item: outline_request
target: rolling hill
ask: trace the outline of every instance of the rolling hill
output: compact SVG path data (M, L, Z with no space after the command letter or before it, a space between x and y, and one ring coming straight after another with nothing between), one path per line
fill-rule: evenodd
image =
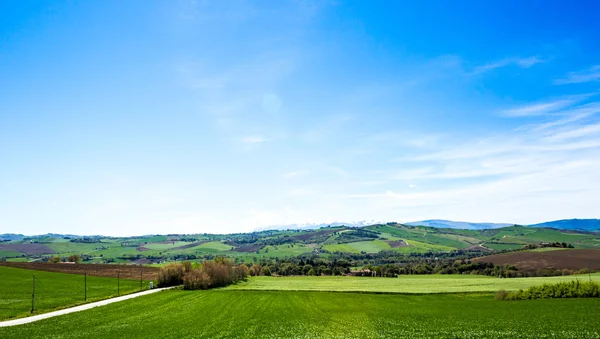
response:
M386 223L360 227L330 226L317 229L271 230L247 233L225 234L151 235L125 238L96 236L92 237L68 237L47 235L0 242L0 260L13 261L43 261L54 256L65 258L73 254L80 254L86 263L157 263L165 261L211 258L218 255L233 258L239 261L254 262L263 259L285 258L301 256L314 256L327 257L338 254L366 256L384 252L418 256L424 253L437 253L457 251L489 252L521 249L525 246L535 247L541 243L565 243L575 248L584 249L600 248L600 234L589 232L536 227L514 226L480 229L464 229L406 225L395 223Z
M566 219L564 220L559 220L530 225L527 226L532 227L540 227L562 229L567 230L590 231L600 231L600 219Z
M497 223L475 222L467 222L455 221L436 219L427 220L405 223L406 225L417 226L425 226L441 228L469 229L489 229L505 227L515 225L508 223Z

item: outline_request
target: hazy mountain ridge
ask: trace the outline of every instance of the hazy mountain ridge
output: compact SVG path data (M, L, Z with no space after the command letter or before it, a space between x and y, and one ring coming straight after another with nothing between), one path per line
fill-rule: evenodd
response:
M482 229L490 229L506 227L515 225L512 223L499 223L477 222L472 222L456 221L437 219L430 219L432 220L427 220L404 223L405 225L414 226L426 226L440 228L467 229L475 230Z
M537 224L528 225L526 226L533 227L545 227L561 229L568 230L596 231L600 230L600 219L564 219L562 220L558 220L541 223Z

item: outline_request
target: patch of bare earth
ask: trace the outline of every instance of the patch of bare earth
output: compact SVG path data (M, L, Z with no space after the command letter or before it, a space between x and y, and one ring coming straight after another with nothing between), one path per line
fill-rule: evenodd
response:
M541 269L563 269L576 270L585 268L589 268L593 270L600 270L600 249L574 249L570 250L563 250L540 252L532 252L522 251L488 256L472 259L476 262L487 262L499 265L509 264L514 266L523 271L535 271Z
M405 241L401 240L397 240L399 241L387 241L389 245L393 248L398 248L408 246L408 245Z
M50 263L46 263L4 262L0 262L0 266L5 266L12 267L35 270L44 271L75 274L82 274L86 273L93 276L116 277L119 276L124 279L140 279L141 274L144 280L155 280L160 269L156 267L146 267L134 265L100 264L72 264Z
M255 244L246 244L234 248L233 251L240 252L255 252L259 250L263 247L263 245Z
M21 252L28 255L41 254L47 254L56 253L51 248L43 244L37 244L33 243L31 244L0 244L0 250L5 250L12 251Z

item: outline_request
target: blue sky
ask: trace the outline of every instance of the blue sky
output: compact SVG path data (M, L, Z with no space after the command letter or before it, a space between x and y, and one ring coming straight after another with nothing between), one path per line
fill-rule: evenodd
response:
M487 1L392 1L388 2L342 1L9 1L0 1L0 231L33 234L51 232L120 235L156 233L237 232L275 225L367 220L402 222L434 218L475 221L532 223L555 219L599 217L600 167L600 10L599 2L513 1L494 3Z

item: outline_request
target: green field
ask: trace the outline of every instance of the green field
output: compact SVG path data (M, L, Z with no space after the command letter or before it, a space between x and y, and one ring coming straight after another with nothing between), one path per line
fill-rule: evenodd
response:
M383 241L379 240L373 240L371 241L364 241L356 242L341 244L328 245L324 245L323 248L331 252L336 252L359 253L363 252L370 253L376 253L383 250L390 250L391 248L389 244Z
M197 291L172 290L155 294L21 326L0 328L0 338L247 338L600 338L600 324L597 320L597 311L600 307L600 299L565 299L559 300L495 301L491 294L451 295L402 295L313 292L236 291L226 290Z
M32 287L32 275L36 275L35 298L35 314L42 313L55 309L84 303L84 275L79 275L29 270L17 268L0 267L0 320L30 315ZM117 278L87 276L87 302L103 299L117 295ZM120 279L120 290L122 295L140 290L140 280L130 280ZM147 282L143 282L143 286L147 287Z
M231 290L270 290L293 291L338 291L361 292L398 293L455 293L478 292L494 292L502 289L507 290L515 290L524 289L534 285L578 279L588 281L588 275L581 275L550 277L520 278L499 278L477 275L404 275L397 278L345 277L346 276L296 277L252 277L247 281L225 288ZM592 281L600 282L600 273L591 274Z
M286 259L320 253L325 258L331 257L330 253L347 254L374 254L384 251L393 251L407 256L413 253L445 253L465 249L482 244L486 247L495 251L514 250L521 250L524 245L546 242L566 242L577 248L600 248L600 235L593 233L566 231L555 229L512 226L495 229L471 230L402 225L394 223L373 225L360 228L342 226L336 227L327 227L311 230L272 230L257 232L233 234L219 234L157 235L119 238L113 237L71 238L52 235L11 240L0 245L0 258L10 260L17 258L40 261L56 256L66 259L69 255L76 254L82 255L85 263L120 263L137 262L145 258L156 264L167 261L183 260L210 259L216 255L234 258L239 261L257 262L263 259ZM401 244L400 240L406 242L408 246L391 247Z

